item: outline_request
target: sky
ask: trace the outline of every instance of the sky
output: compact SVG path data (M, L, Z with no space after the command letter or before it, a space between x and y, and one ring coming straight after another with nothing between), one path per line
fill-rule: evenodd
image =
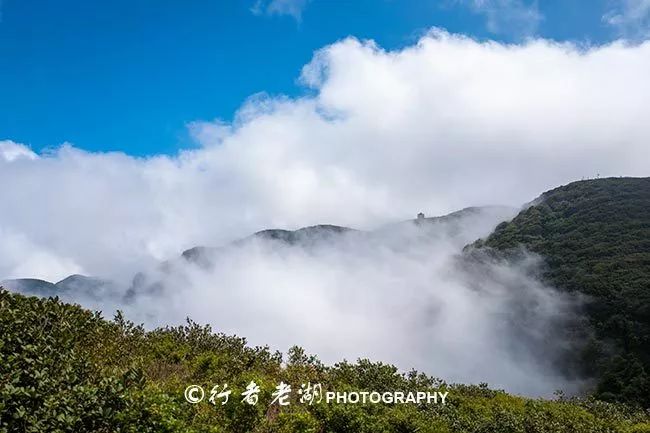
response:
M636 41L648 30L648 0L399 0L232 0L166 1L140 0L84 1L0 0L0 137L28 145L37 152L67 143L89 151L119 151L138 156L173 153L197 145L188 133L187 124L199 120L232 120L238 108L253 94L300 96L311 91L299 82L302 66L308 63L316 50L349 36L372 40L386 50L398 49L414 43L433 26L476 38L516 43L530 37L589 44L602 44L624 36Z

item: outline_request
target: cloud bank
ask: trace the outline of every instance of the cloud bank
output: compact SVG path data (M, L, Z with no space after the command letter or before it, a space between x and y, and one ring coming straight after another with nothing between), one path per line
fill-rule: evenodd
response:
M217 245L268 227L291 228L323 223L369 228L424 212L433 216L473 205L494 204L521 205L548 188L585 177L648 174L649 98L650 43L633 46L617 43L587 49L540 40L517 45L481 42L436 31L401 51L384 51L373 43L347 39L321 49L303 69L301 81L313 89L313 94L295 99L254 96L242 106L234 123L195 122L190 126L201 147L175 155L138 158L119 153L89 153L67 144L38 156L22 145L4 141L0 153L0 229L4 239L0 261L1 277L33 276L56 279L77 271L100 276L107 269L129 269L134 262L165 259L197 244Z

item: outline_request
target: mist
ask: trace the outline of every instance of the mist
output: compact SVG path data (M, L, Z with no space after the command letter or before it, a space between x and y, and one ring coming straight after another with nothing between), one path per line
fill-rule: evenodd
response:
M395 364L404 371L414 368L453 383L488 383L494 387L529 396L551 396L556 389L572 395L584 384L557 367L574 343L561 330L577 315L577 302L536 280L541 258L526 254L518 261L495 260L482 252L463 254L463 248L477 238L488 235L497 224L512 217L518 209L503 207L487 207L466 210L448 217L398 222L372 231L342 230L328 226L309 228L288 240L266 232L215 248L203 248L148 269L143 269L129 286L112 283L86 290L81 287L63 294L64 299L111 314L118 308L129 318L150 328L184 323L187 318L212 325L214 331L246 337L251 345L267 345L282 352L298 344L327 363L366 358Z

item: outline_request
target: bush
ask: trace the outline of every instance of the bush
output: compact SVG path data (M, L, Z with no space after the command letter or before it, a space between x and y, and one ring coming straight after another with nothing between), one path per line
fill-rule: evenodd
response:
M647 432L648 414L628 406L591 400L570 400L554 401L525 399L489 389L485 383L478 386L452 385L417 372L400 373L394 366L365 360L354 363L344 362L328 367L299 347L292 348L283 366L281 354L264 347L250 348L242 338L215 333L208 327L191 322L184 326L147 331L125 320L119 313L112 323L77 306L63 304L56 299L28 298L0 290L0 433L27 432L182 432L186 433L285 432L371 433L384 432L527 432ZM270 405L272 388L281 381L292 384L295 391L307 380L337 391L448 390L447 405L384 404L344 405L323 403L311 405L298 404L295 393L289 406ZM252 379L260 386L259 403L254 406L239 403L241 396L232 394L228 405L188 404L183 397L184 388L190 384L202 384L208 391L211 385L228 383L231 389L242 390Z

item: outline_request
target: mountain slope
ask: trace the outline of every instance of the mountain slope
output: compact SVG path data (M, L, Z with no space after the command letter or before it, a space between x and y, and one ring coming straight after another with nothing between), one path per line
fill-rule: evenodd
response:
M51 296L56 296L60 294L61 288L57 286L57 285L47 281L33 278L21 278L17 279L11 279L0 281L0 285L13 291L27 295L44 296L44 297Z
M1 285L13 291L27 295L32 295L45 297L52 296L60 296L64 301L79 302L84 299L101 299L108 296L115 295L117 290L114 284L109 281L77 274L73 274L56 283L52 283L44 280L29 278L11 279L0 282Z
M489 247L508 253L517 253L520 246L539 254L545 259L544 279L559 289L587 294L586 312L594 334L594 341L582 353L587 372L599 378L598 391L599 397L639 402L646 407L650 407L650 178L610 178L576 182L546 192L510 222L500 224L488 238L474 245L480 247Z

